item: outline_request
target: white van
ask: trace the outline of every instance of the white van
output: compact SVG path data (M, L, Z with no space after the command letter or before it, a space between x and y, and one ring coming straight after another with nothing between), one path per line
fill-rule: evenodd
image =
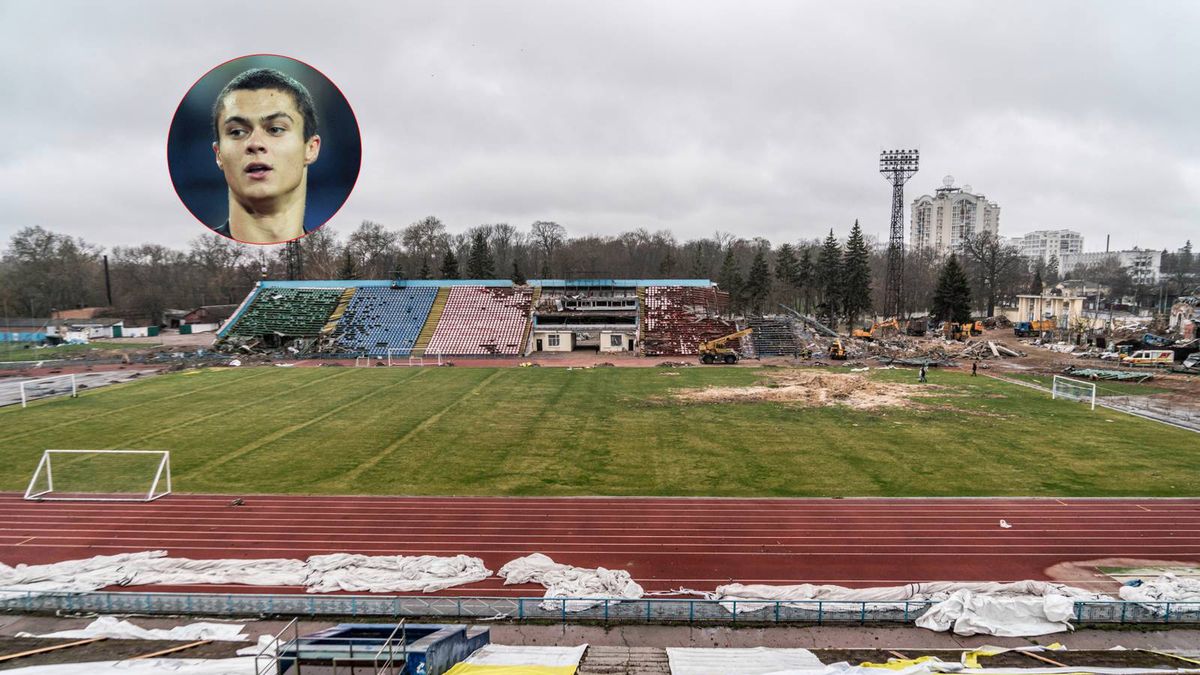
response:
M1173 365L1174 361L1174 353L1172 350L1150 349L1152 350L1138 350L1127 356L1122 359L1122 364L1132 366L1149 366L1168 367Z

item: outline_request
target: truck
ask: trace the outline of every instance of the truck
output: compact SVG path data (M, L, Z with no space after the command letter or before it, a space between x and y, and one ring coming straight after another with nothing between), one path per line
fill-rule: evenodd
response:
M888 335L893 335L900 332L900 326L896 317L885 321L872 323L868 326L861 329L854 329L851 334L851 337L861 339L871 340Z

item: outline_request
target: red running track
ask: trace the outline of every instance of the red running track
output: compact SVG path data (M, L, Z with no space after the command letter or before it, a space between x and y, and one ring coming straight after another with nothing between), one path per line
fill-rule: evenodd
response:
M13 494L0 494L0 563L41 563L163 548L173 556L196 558L302 558L314 554L348 552L375 555L477 555L494 571L513 558L540 551L565 564L626 570L650 592L684 587L706 591L728 582L780 584L827 583L859 587L921 581L1005 581L1048 578L1043 570L1057 563L1111 557L1200 561L1200 499L812 499L348 497L247 496L243 506L231 507L229 495L172 495L152 503L28 502ZM504 586L495 578L443 592L452 595L541 595L540 586ZM205 586L195 590L262 592L300 591L291 587Z

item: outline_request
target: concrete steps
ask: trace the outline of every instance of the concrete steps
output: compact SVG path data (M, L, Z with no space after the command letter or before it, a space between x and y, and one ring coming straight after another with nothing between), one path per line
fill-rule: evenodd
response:
M412 355L424 355L447 303L450 292L450 287L441 287L438 292L425 323L412 349Z
M577 675L669 675L670 669L668 658L665 649L654 647L589 646L586 651L577 671Z

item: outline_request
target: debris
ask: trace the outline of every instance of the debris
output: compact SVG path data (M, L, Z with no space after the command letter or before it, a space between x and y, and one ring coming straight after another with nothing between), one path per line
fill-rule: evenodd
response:
M1142 372L1136 372L1116 370L1105 370L1090 368L1078 368L1073 366L1069 366L1062 372L1072 376L1096 380L1130 381L1140 383L1153 379L1153 374Z
M1005 519L1000 519L999 524L1001 528L1007 529L1011 529L1012 525L1008 523Z
M682 389L674 392L674 398L681 401L702 403L741 402L782 402L813 406L842 405L857 409L869 409L881 407L909 405L911 398L924 395L922 389L904 384L874 381L857 374L838 374L804 369L781 369L769 373L770 382L763 385L740 387L709 387L702 389Z
M229 506L236 507L244 505L244 498L236 498L230 502Z

